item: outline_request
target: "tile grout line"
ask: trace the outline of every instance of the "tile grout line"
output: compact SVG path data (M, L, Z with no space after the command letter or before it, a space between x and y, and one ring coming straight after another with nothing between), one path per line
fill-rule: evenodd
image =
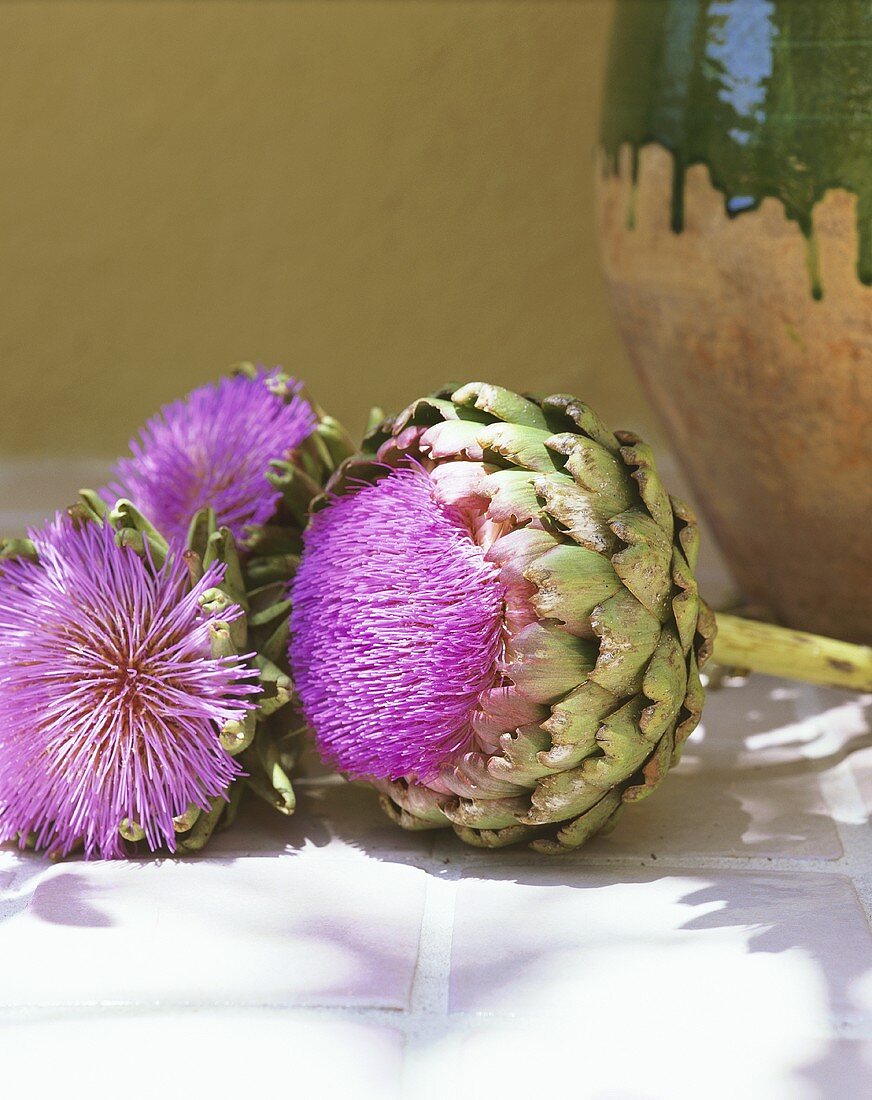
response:
M840 862L851 881L858 896L868 921L872 926L872 850L869 819L865 804L848 757L820 773L818 779L820 791L834 823L844 854ZM820 735L804 747L803 755L810 759L837 751L841 748L841 741L824 720L826 711L819 688L804 684L792 705L800 721L820 730Z
M654 860L644 852L634 853L583 855L573 869L642 869L666 871L672 870L729 871L740 873L793 873L850 874L844 857L833 859L797 856L720 856L708 854L688 854L664 853ZM503 873L528 871L532 868L551 867L557 868L561 859L572 860L577 857L571 854L564 857L543 857L501 862L494 868ZM464 869L474 872L488 871L489 864L479 858L462 864Z
M434 840L434 851L420 868L426 875L424 906L421 921L419 946L408 1009L400 1014L405 1033L405 1049L403 1061L401 1095L424 1096L429 1078L427 1052L431 1050L435 1039L446 1031L450 1008L450 969L458 886L464 867L441 853L441 837Z
M368 1025L399 1032L406 1038L404 1064L401 1074L402 1097L424 1098L433 1095L432 1084L442 1060L438 1040L452 1036L448 1017L434 1017L434 1025L410 1041L414 1028L413 1016L405 1010L380 1006L265 1002L202 1002L157 1000L129 1002L68 1002L33 1004L0 1004L0 1028L19 1023L49 1024L81 1019L97 1021L103 1018L123 1019L152 1018L170 1013L195 1016L207 1013L218 1015L232 1014L245 1016L278 1015L287 1020L321 1020L336 1023ZM542 1021L542 1011L459 1010L451 1014L451 1021L462 1021L464 1029L485 1030L497 1024ZM823 1041L830 1041L836 1038L864 1041L872 1040L872 1022L833 1019L828 1023L811 1029L808 1034Z
M363 854L335 853L324 857L332 863L357 863L363 858L421 870L429 875L446 878L453 869L459 878L463 871L498 872L564 867L576 871L590 867L603 868L643 867L653 869L697 867L701 870L768 871L835 873L848 873L845 856L834 859L812 856L718 855L707 853L682 854L665 852L653 860L645 846L637 852L588 852L583 850L555 856L540 856L518 849L513 854L509 848L484 858L478 849L460 850L453 847L454 836L446 832L445 839L451 847L438 861L423 853L385 849ZM230 864L239 859L268 860L289 856L300 857L297 851L262 851L243 848L237 851L229 850L203 860L213 865ZM59 866L79 866L84 861L74 860L58 863L45 860L38 873L48 872ZM126 861L128 865L149 865L167 857L136 857ZM6 869L26 874L26 865L7 864ZM0 848L0 855L18 855L17 850ZM872 869L872 851L867 862ZM865 816L855 824L865 822ZM34 860L45 857L33 856Z

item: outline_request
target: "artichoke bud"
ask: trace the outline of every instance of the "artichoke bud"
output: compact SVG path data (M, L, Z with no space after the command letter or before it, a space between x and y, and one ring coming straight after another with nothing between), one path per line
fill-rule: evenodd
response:
M288 462L275 460L271 465L267 473L267 480L281 493L287 512L303 526L305 523L310 502L320 491L321 485L301 469Z
M287 554L268 557L249 558L246 564L246 576L251 589L255 590L280 580L287 586L287 582L293 577L299 565L299 554Z
M80 489L77 501L67 508L67 515L74 525L78 526L85 522L91 522L102 523L109 518L110 510L109 506L97 492L89 489Z
M199 598L199 602L204 611L210 614L219 615L224 612L233 605L233 602L227 594L218 587L205 590Z
M238 655L233 643L229 624L219 620L209 621L208 627L212 654L213 658L232 657Z
M356 447L351 437L339 421L332 417L322 413L319 408L320 419L315 432L318 439L323 442L328 454L331 467L335 467L355 453Z
M158 570L166 561L169 550L168 542L155 527L129 500L119 499L113 508L105 513L106 520L115 531L117 545L128 547ZM80 496L80 506L87 504L85 499Z
M371 438L385 421L386 417L383 408L374 405L370 410L368 416L364 433L366 438Z
M97 521L98 517L93 512L84 502L78 501L71 505L66 510L66 514L72 525L79 529L83 524Z
M183 552L183 557L185 561L192 584L195 585L200 582L204 575L203 563L199 554L192 549L188 549Z
M119 834L126 840L130 842L135 843L145 839L145 830L137 823L125 817L119 827Z
M218 585L202 594L200 601L205 612L219 616L231 606L240 606L244 612L248 612L248 601L244 585L238 551L232 534L227 527L216 528L214 512L210 509L204 509L194 517L189 533L189 544L185 556L193 577L200 575L213 564L218 563L224 567L224 573ZM247 648L249 617L244 614L232 618L229 624L231 637L237 652L242 652Z
M201 561L205 558L211 537L217 533L217 520L213 508L204 507L197 510L191 518L188 528L185 545L190 550L197 554Z
M118 545L130 549L144 560L159 568L165 560L166 547L164 543L152 540L149 535L131 528L123 527L116 529L115 539Z
M191 829L201 814L201 807L192 804L187 807L185 812L173 818L173 826L176 833L186 833Z
M21 559L30 561L35 563L39 560L37 551L33 542L27 538L2 538L0 542L0 568L4 560Z
M231 803L219 796L210 800L210 808L206 811L200 812L188 831L179 837L176 850L180 854L190 854L202 850L205 846L231 804Z
M698 594L694 577L698 540L693 512L663 488L650 449L632 432L611 432L588 406L565 394L538 400L493 385L472 383L416 401L397 417L372 423L362 452L343 464L316 505L313 528L341 497L364 493L411 462L430 476L435 497L461 515L505 589L503 644L496 681L480 695L469 717L474 733L464 747L429 773L423 765L373 780L388 814L405 829L451 827L465 842L491 848L524 841L543 852L562 852L613 826L623 808L649 796L679 759L684 742L698 723L704 695L698 671L710 653L715 621ZM337 733L326 756L343 768L342 738L354 739L353 719ZM322 694L310 702L300 689L307 711L317 711ZM317 713L311 722L321 745ZM299 575L308 568L309 542Z
M255 661L260 673L259 680L263 690L258 700L258 716L264 718L269 717L288 703L293 697L293 687L291 678L275 664L262 654L258 654Z
M140 532L147 536L150 542L163 548L163 559L165 559L168 548L167 540L163 536L145 515L129 500L123 498L118 500L113 508L108 511L109 522L118 530L129 529Z
M242 577L240 557L234 538L229 528L222 526L210 531L203 556L204 569L215 561L221 562L225 568L222 586L234 601L242 606L246 606L247 600ZM214 512L210 524L214 524Z
M247 748L252 742L256 727L256 718L254 713L249 713L243 721L234 719L225 723L220 732L219 738L224 749L231 755L235 755Z
M85 488L79 491L79 496L80 502L86 506L97 519L102 520L106 518L109 512L109 506L100 494L93 490Z

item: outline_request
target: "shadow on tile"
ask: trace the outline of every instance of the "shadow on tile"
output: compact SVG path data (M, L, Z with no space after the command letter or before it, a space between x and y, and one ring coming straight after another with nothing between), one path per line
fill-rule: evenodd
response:
M30 916L48 924L82 928L109 928L114 924L101 903L102 890L89 876L88 871L79 864L60 865L33 853L20 854L18 867L0 873L0 922L9 920L26 910Z
M29 904L0 925L0 955L4 959L0 1005L163 1004L291 1005L401 1009L408 1007L418 951L426 882L423 871L386 862L246 859L216 861L102 862L79 867L53 866L37 879Z
M63 874L56 877L47 877L35 890L28 905L29 913L47 923L67 926L87 928L109 928L114 923L100 905L101 890L85 876L70 869L65 869Z
M862 1035L872 1022L872 937L850 880L821 872L769 874L739 871L664 871L623 867L570 869L565 862L561 867L467 870L461 883L454 925L450 996L450 1011L477 1017L496 1015L555 1025L551 1049L558 1054L566 1045L578 1059L580 1045L589 1044L604 1064L630 1049L639 1066L680 1038L682 1057L709 1068L724 1060L724 1074L736 1074L748 1045L768 1046L770 1063L794 1089L758 1094L737 1076L735 1095L807 1095L798 1082L817 1084L826 1078L848 1080L835 1035L857 1026ZM838 1096L870 1096L870 1072L866 1066L853 1091Z
M727 687L709 693L702 726L687 744L681 764L669 774L662 789L640 804L627 808L612 835L594 840L587 850L600 855L659 855L837 859L843 854L836 823L821 791L820 778L846 759L859 760L869 755L872 740L868 720L868 699L846 693L819 693L820 712L809 718L797 717L797 705L805 688L757 675L740 687Z
M838 830L820 789L819 778L848 757L859 762L872 756L866 699L846 693L822 693L821 712L808 721L797 718L797 686L765 677L753 677L742 686L711 692L703 726L687 745L683 760L653 797L625 810L616 830L608 837L596 839L581 852L565 859L583 862L586 855L631 857L708 856L836 860L843 854ZM428 859L436 849L447 861L495 863L518 860L518 849L488 853L466 847L447 830L407 833L394 826L380 811L375 794L364 785L348 784L327 775L310 756L308 776L298 783L299 805L293 819L283 819L255 800L245 802L237 828L215 839L211 854L353 852L381 859Z

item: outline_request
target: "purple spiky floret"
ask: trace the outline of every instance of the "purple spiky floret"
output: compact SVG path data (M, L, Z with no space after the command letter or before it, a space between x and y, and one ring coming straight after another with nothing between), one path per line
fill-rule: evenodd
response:
M255 379L240 375L207 385L164 407L130 443L131 457L121 460L115 468L114 479L102 495L112 503L119 497L129 498L158 528L168 540L185 540L192 517L202 507L213 507L219 524L228 526L237 540L245 535L247 526L265 524L275 511L280 495L265 477L273 459L288 459L313 431L317 420L309 403L299 394L300 383L292 383L293 398L287 402L269 389L269 382L277 372L261 370Z
M211 798L223 794L240 769L220 744L219 731L228 720L243 720L256 690L252 673L240 658L213 658L210 643L210 615L200 607L199 596L221 580L223 567L216 564L193 586L182 556L171 556L159 571L152 568L130 548L118 547L112 527L87 523L79 528L61 516L41 530L29 532L40 560L6 560L0 569L0 841L32 833L38 848L66 855L81 839L86 856L116 857L125 854L118 827L125 818L143 827L149 847L176 846L173 819L191 804L207 809ZM221 622L233 621L241 612L237 606L221 614Z
M437 500L432 480L422 466L413 462L334 500L314 517L305 536L305 549L293 586L290 658L298 693L324 759L353 776L392 779L410 775L427 781L469 748L473 737L472 720L480 695L498 680L502 641L503 589L496 566L489 562L456 511Z

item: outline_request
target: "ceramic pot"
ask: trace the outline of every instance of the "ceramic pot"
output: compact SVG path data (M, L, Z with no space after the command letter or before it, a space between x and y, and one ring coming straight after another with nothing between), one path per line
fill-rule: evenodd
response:
M696 496L747 597L790 626L872 643L872 585L869 580L872 518L872 3L862 0L618 0L604 106L599 187L599 221L604 268L622 335L648 392L663 418Z

